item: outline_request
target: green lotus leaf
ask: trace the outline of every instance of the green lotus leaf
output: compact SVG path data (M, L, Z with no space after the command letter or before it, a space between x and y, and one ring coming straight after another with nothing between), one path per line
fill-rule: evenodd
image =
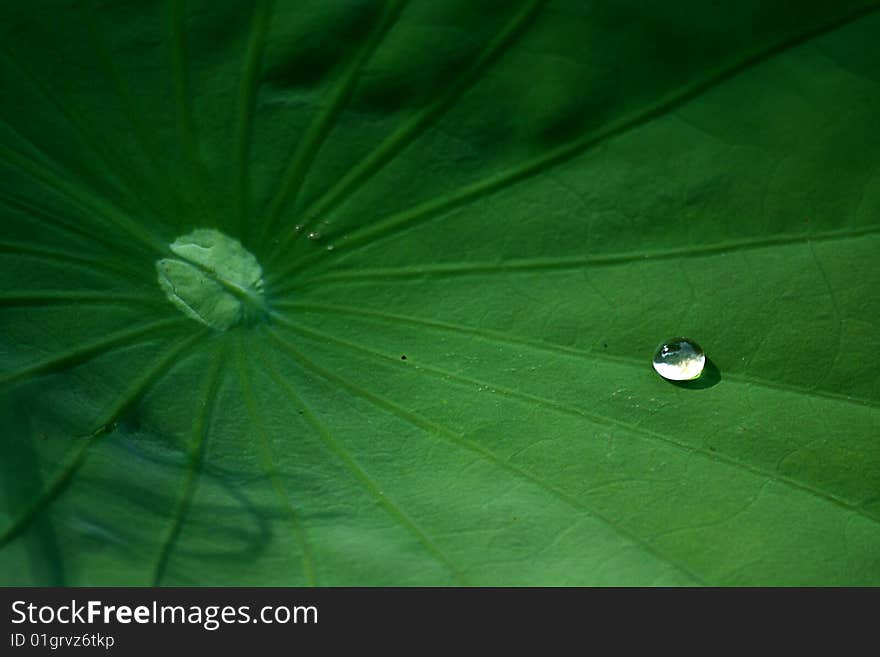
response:
M124 1L35 0L3 3L0 13L0 470L0 581L15 585L880 585L880 166L880 16L875 2L766 0L703 2L390 0ZM657 345L673 335L695 340L710 358L700 379L676 384L657 376L651 364Z

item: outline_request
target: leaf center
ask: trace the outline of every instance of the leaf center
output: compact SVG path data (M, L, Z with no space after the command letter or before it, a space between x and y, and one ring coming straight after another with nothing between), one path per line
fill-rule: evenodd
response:
M213 328L223 331L240 324L251 324L266 317L268 311L263 289L263 271L255 256L243 247L240 242L214 229L198 229L171 242L170 249L177 257L160 259L156 264L159 284L169 300L188 317Z

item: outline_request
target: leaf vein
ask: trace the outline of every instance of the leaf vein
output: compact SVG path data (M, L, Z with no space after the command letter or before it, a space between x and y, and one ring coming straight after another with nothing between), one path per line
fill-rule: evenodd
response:
M311 549L307 540L305 529L300 518L299 512L292 504L287 494L271 449L269 438L260 413L251 382L250 369L246 359L243 337L239 336L237 343L237 358L236 362L242 395L250 418L254 425L258 439L266 474L281 505L287 512L293 533L300 546L303 574L308 585L315 586L316 579Z
M643 109L613 121L596 131L588 133L517 166L462 187L457 191L436 199L430 200L349 233L337 249L351 251L378 240L386 238L414 225L437 217L450 210L503 190L546 170L559 165L605 142L624 135L696 98L724 82L784 52L878 11L880 6L874 4L862 8L828 24L788 37L741 58L732 64L718 68L702 79L688 84L681 89L666 95ZM283 276L310 267L326 254L317 252L294 261L283 270Z
M759 476L780 482L792 488L835 505L849 512L861 515L880 524L880 517L865 511L858 502L853 503L828 492L779 473L770 471L709 449L687 444L670 437L634 424L611 417L589 412L574 406L557 402L546 398L512 389L498 384L457 374L444 369L421 363L416 371L427 373L447 381L455 381L470 387L489 388L504 396L540 406L551 411L583 418L594 424L602 426L612 425L639 435L648 440L662 443L690 455L697 455L705 460L746 471ZM316 332L284 319L282 323L289 328L317 340L329 341L378 359L399 363L397 358L353 342L323 333Z
M462 572L413 519L394 502L382 492L381 488L371 476L332 434L314 411L268 361L264 361L263 367L295 406L303 411L303 415L316 431L324 443L364 487L389 516L414 536L429 554L450 570L459 585L468 585ZM270 337L280 344L287 355L301 366L301 362L295 359L296 350L273 332L269 331Z
M448 88L438 99L416 114L389 136L368 155L352 168L335 184L305 210L299 224L305 229L318 217L332 210L346 197L390 162L408 145L448 110L515 41L546 0L525 0L517 13L491 40L468 68ZM269 261L270 265L300 233L290 226Z
M491 464L521 480L535 485L576 510L588 513L598 521L616 532L623 538L636 545L662 562L670 565L700 584L706 584L700 577L686 566L659 552L656 548L603 514L585 506L581 501L529 471L497 456L494 452L448 428L430 420L419 414L406 409L380 395L371 392L333 372L322 367L313 361L300 354L301 363L325 379L337 384L390 413L395 415L428 433L436 435L451 443L474 453ZM295 324L285 321L286 327L299 332L306 332Z

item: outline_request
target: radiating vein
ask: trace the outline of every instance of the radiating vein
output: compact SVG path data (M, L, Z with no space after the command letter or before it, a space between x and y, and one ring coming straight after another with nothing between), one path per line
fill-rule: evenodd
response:
M696 98L713 88L753 67L786 51L878 11L880 7L874 5L861 8L836 21L782 40L756 51L748 53L731 64L717 68L706 76L662 97L642 109L610 122L595 131L583 135L509 169L488 176L448 194L422 203L348 233L345 240L336 245L336 251L350 251L367 244L396 234L405 229L442 215L451 210L499 192L569 160L612 139L622 136ZM278 272L278 278L306 268L321 260L325 254L319 251L294 260Z
M255 0L251 26L245 53L245 62L239 87L239 92L236 110L236 120L234 140L233 168L235 177L233 182L235 210L236 233L241 236L245 235L249 198L248 162L253 128L253 119L263 56L274 0Z
M357 164L307 209L298 223L306 229L316 218L326 215L356 189L390 162L409 144L439 119L484 73L501 54L506 51L534 17L546 0L526 0L514 16L491 40L457 79L450 83L434 101L414 115ZM288 226L279 242L279 246L269 259L270 264L286 250L290 243L298 234L294 226Z
M539 340L534 340L495 330L373 310L359 307L312 303L284 302L275 302L274 307L279 310L286 309L327 313L367 318L392 323L399 323L452 332L476 337L500 344L523 346L545 351L558 353L581 358L640 368L644 366L644 361L635 358L618 356L561 345ZM793 393L874 408L880 407L875 400L819 390L755 377L744 374L724 372L725 379Z
M183 149L183 153L188 162L199 205L204 213L208 214L206 207L209 203L209 196L202 166L198 152L198 144L189 97L189 78L186 65L185 36L186 0L168 0L169 39L171 68L175 101L175 107L177 134ZM178 230L182 227L178 221Z
M283 509L287 512L293 533L300 547L303 574L308 585L313 587L316 583L312 554L305 531L297 511L289 499L273 456L267 431L251 385L249 367L247 362L243 337L239 334L237 342L237 366L242 395L257 437L266 473Z
M40 245L8 240L0 240L0 253L45 260L54 263L72 265L84 268L93 274L98 271L111 276L116 280L120 275L133 281L139 281L143 279L142 272L119 265L112 261L95 255L89 257L76 252L50 248Z
M499 261L467 262L458 262L378 268L360 268L338 269L316 274L287 286L278 286L275 292L282 294L302 288L315 289L323 284L396 279L424 279L471 276L498 275L512 273L575 270L631 263L704 257L766 247L857 238L880 233L880 226L870 226L858 229L846 229L816 233L782 234L766 237L734 239L703 245L691 245L669 249L655 250L644 250L635 252L537 258L522 258Z
M226 360L228 350L226 342L214 355L204 377L203 388L192 425L187 472L178 502L172 514L168 529L159 551L152 577L152 586L159 586L166 572L171 555L189 511L203 468L205 450L212 417L216 406L223 364Z
M103 248L110 254L117 254L121 251L140 257L144 254L126 242L114 241L100 231L88 230L82 226L82 220L78 223L70 219L64 218L29 201L8 193L4 190L0 190L0 204L30 220L36 221L42 229L50 228L58 231L63 234L87 240Z
M705 460L744 470L762 477L774 480L879 523L880 517L865 511L859 502L852 502L836 495L779 473L755 466L722 453L686 443L669 436L647 429L640 425L596 413L492 382L469 377L427 364L418 364L415 369L447 381L454 381L472 388L475 386L492 389L498 394L559 413L579 417L599 426L616 426L651 441L660 442L689 455L696 455ZM374 358L400 365L398 357L383 353L354 342L309 329L284 318L281 323L291 329L318 341L331 342Z
M81 193L76 186L70 183L63 177L46 166L10 149L5 144L0 144L0 155L36 180L41 182L66 197L84 211L86 216L93 216L102 219L104 223L117 228L158 254L165 255L168 251L166 244L129 217L106 202L91 195Z
M43 170L54 175L69 177L67 166L59 159L53 156L44 148L37 144L34 140L27 136L5 119L0 118L0 123L12 139L7 139L5 144L2 144L8 153L17 154L21 161L30 162L33 168ZM17 142L29 152L21 152L11 147L13 142ZM84 196L100 201L100 197L93 192L89 191ZM13 162L7 163L0 159L0 163L8 164Z
M89 451L102 437L108 434L117 421L144 397L177 361L180 355L205 334L203 331L182 339L168 349L153 366L134 379L113 404L95 423L94 428L87 437L75 438L78 443L69 453L65 463L51 483L20 517L0 535L0 549L26 531L36 517L58 498L69 486L75 475L85 462Z
M402 526L414 536L429 554L449 569L459 585L468 585L462 572L411 517L383 493L381 487L333 435L310 406L300 397L289 382L279 375L277 371L268 361L263 361L263 367L270 376L291 401L294 407L302 410L303 416L312 426L325 444L341 462L367 490L377 503L388 513L391 518ZM278 341L277 335L272 336ZM290 356L290 351L284 351Z
M176 183L171 176L167 167L160 164L160 158L146 135L145 124L141 115L126 88L125 82L119 72L95 23L93 16L93 10L85 0L81 0L82 7L80 14L91 38L98 59L104 67L113 86L114 91L122 106L135 138L141 150L150 162L153 174L160 178L164 186L179 195Z
M273 332L273 336L281 348L307 368L323 378L344 388L358 396L430 434L469 451L502 470L521 480L535 485L576 510L590 515L625 539L634 544L663 563L670 565L699 584L707 584L685 565L660 552L656 548L603 514L586 506L578 499L531 472L497 456L494 452L443 425L439 424L405 408L319 365L301 353L288 342ZM300 331L301 327L285 320L284 324L293 330Z
M81 344L55 355L42 359L13 371L0 374L0 386L11 384L25 379L70 366L75 366L102 354L117 346L129 343L136 338L160 332L166 329L181 325L188 320L176 317L171 319L165 319L118 331L93 341Z
M91 304L108 305L115 304L155 306L154 305L168 306L167 301L156 295L134 294L111 291L107 292L66 290L61 291L53 290L35 290L23 292L0 292L0 307L63 304Z
M353 316L396 324L410 324L416 326L468 335L499 344L523 346L549 352L553 352L590 360L602 361L625 366L642 368L645 364L642 360L629 357L619 356L520 337L509 333L478 327L380 311L359 307L329 304L290 302L275 302L274 307L278 310L286 309ZM762 387L874 408L880 407L875 400L819 390L755 377L744 374L724 372L725 379L736 382L743 382Z
M120 179L128 186L128 191L133 193L144 206L149 207L152 200L140 194L138 181L131 175L132 168L124 161L118 157L114 151L105 147L87 127L87 123L74 108L72 104L57 97L52 91L52 87L38 77L24 65L0 41L0 56L7 60L50 103L73 129L75 135L81 144L97 156L106 175L111 178Z
M314 118L308 130L301 140L284 172L276 193L269 207L261 233L261 241L271 235L284 208L294 203L310 166L332 128L339 113L347 103L365 65L397 19L408 0L389 0L385 5L383 12L366 41L354 54L340 78L328 94L328 100Z

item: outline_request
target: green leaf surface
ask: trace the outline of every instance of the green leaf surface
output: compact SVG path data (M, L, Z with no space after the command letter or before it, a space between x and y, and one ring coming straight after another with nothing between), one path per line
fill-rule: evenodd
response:
M682 2L278 0L274 2L48 0L4 3L0 11L0 482L0 581L22 585L880 585L880 130L880 16L876 3L853 0ZM201 229L229 235L257 258L264 282L257 320L245 322L222 262L186 254L186 290L172 303L157 278L157 262L173 259L175 241ZM688 335L706 348L713 369L697 385L668 383L653 372L650 359L661 339ZM225 307L209 322L184 313L182 304L203 301L202 283Z

